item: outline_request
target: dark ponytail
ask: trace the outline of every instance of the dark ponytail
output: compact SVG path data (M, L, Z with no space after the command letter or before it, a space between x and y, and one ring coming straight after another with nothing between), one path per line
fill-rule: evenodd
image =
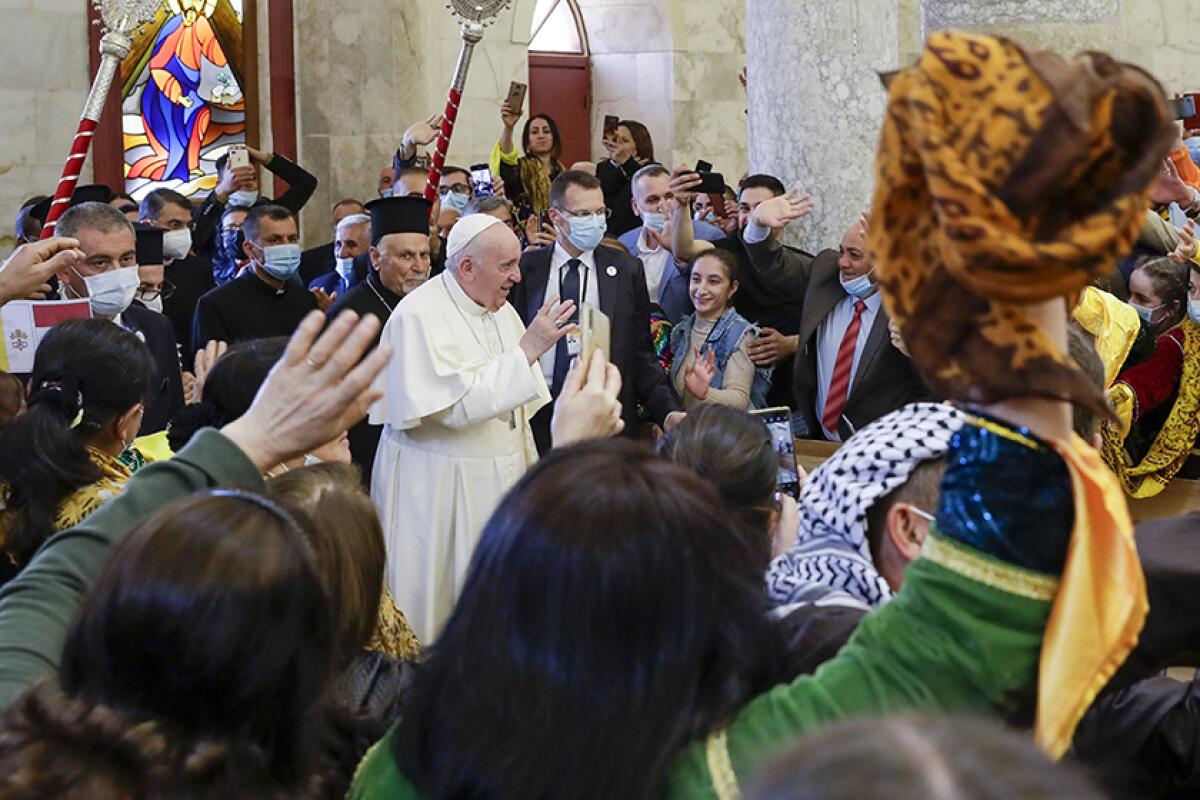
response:
M63 500L82 487L99 480L102 475L89 456L87 445L110 421L144 400L154 368L149 351L137 337L105 319L70 320L52 328L36 351L27 411L0 430L0 481L7 486L5 550L18 566L24 566L48 536L55 532L55 518Z

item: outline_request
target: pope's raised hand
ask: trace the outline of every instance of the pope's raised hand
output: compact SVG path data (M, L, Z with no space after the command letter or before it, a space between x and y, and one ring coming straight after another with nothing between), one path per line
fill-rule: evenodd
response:
M576 307L574 302L570 300L560 303L557 296L547 298L540 310L530 323L519 344L531 365L566 335L578 329L578 325L568 324L575 312Z

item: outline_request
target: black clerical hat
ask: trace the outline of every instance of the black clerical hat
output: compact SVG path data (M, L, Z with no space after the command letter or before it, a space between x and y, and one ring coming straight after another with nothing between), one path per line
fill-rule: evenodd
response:
M367 203L365 207L371 216L372 244L377 244L386 235L397 233L422 233L428 235L430 230L429 219L433 204L422 196L410 195L403 197L380 198Z
M114 198L114 193L110 187L102 184L94 184L90 185L77 186L71 197L70 206L75 206L85 202L95 202L108 203Z
M163 247L163 240L164 230L153 226L141 224L135 224L136 242L136 257L138 265L145 266L152 266L163 265L165 261Z
M54 197L47 197L30 207L29 215L34 217L44 224L49 214L52 202Z

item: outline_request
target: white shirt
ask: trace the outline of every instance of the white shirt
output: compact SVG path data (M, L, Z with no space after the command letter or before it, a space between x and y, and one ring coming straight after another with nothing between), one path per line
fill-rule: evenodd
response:
M847 329L853 320L856 298L847 294L829 313L818 328L817 337L817 381L816 416L826 438L832 441L842 441L838 432L825 429L823 419L831 381L836 364L838 352ZM866 307L861 317L861 323L855 345L847 397L853 388L862 352L882 303L882 294L878 291L864 300Z
M649 298L652 303L658 302L662 280L671 254L660 245L651 250L647 240L647 230L644 226L637 240L637 255L643 263Z
M578 259L581 263L579 270L579 276L581 295L581 303L587 303L599 309L599 292L594 250L581 253ZM549 273L547 280L545 298L557 296L561 297L560 286L560 276L566 276L567 264L572 258L558 243L554 243ZM552 386L556 356L556 347L552 347L538 359L548 386Z

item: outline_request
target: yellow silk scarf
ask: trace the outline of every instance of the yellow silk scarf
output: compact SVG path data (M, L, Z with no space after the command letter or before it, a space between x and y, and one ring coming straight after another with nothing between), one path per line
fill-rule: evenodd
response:
M1052 757L1059 758L1069 747L1077 723L1136 644L1149 607L1143 572L1138 558L1128 506L1121 487L1096 450L1076 435L1070 443L1051 443L1070 469L1075 510L1074 525L1059 589L1052 606L1040 658L1035 739Z
M1072 314L1073 318L1094 340L1095 348L1105 367L1105 388L1111 386L1118 376L1140 331L1140 320L1136 309L1107 292L1090 286L1084 289L1082 296Z
M1026 317L1018 306L1077 293L1094 277L1107 272L1131 249L1148 204L1147 189L1176 136L1160 85L1146 73L1094 52L1070 62L1050 53L1028 53L1005 39L946 32L931 34L919 64L894 76L876 160L876 183L869 234L885 303L916 363L938 396L989 404L1009 397L1036 395L1083 403L1103 416L1111 415L1102 392L1072 367L1067 357Z

